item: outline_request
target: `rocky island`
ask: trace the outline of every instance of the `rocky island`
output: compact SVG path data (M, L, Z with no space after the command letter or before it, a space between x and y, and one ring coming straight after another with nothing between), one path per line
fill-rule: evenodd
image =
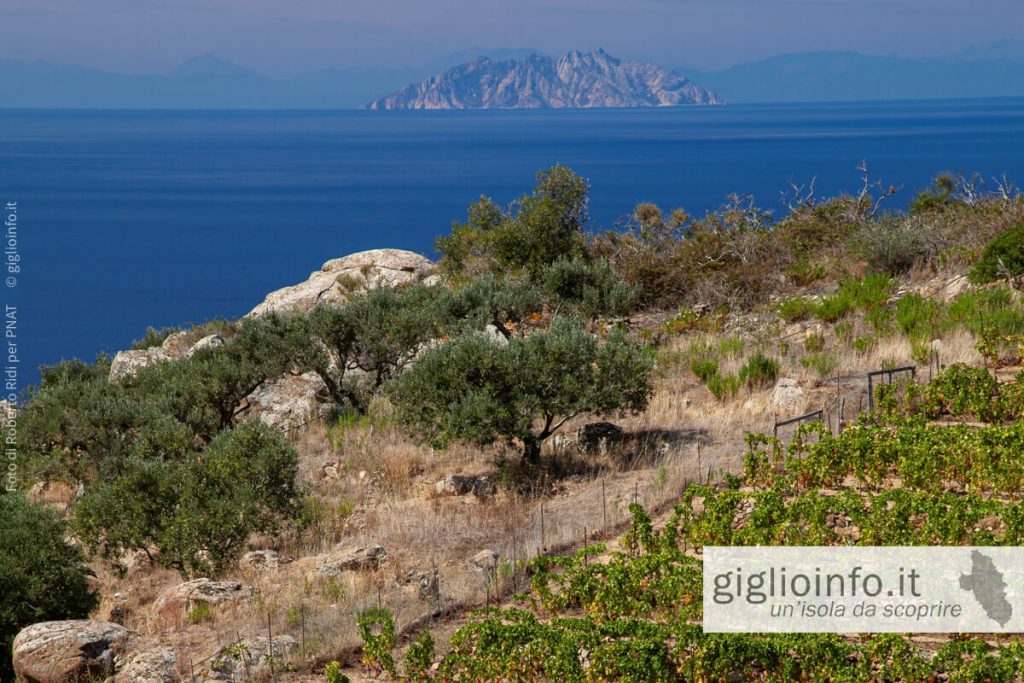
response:
M637 107L658 107L688 105L717 105L725 103L717 95L675 72L654 64L618 59L600 49L590 53L574 51L557 58L534 54L522 60L494 61L486 57L454 67L418 83L409 84L392 94L368 103L364 108L374 110L428 109L475 109Z

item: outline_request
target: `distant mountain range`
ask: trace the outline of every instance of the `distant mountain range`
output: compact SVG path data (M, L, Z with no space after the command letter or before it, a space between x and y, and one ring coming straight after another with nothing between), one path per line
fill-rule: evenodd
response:
M124 75L65 64L0 60L0 106L10 108L353 108L462 62L473 62L486 55L493 66L509 59L522 60L535 52L523 49L497 51L473 50L446 56L418 69L324 69L285 79L275 79L210 55L190 59L170 74ZM1024 41L1004 41L992 45L970 49L942 58L918 59L872 56L851 52L794 53L718 70L674 69L728 102L762 102L1024 96ZM567 91L582 97L582 87L571 86ZM600 97L614 97L615 88L601 92ZM666 93L672 89L663 80L661 86Z
M1005 42L987 49L976 49L945 58L915 59L863 55L855 52L831 52L797 53L774 57L717 71L688 70L689 75L731 102L833 101L900 99L931 99L977 97L1024 96L1024 43Z
M619 60L600 49L592 53L571 52L557 59L539 54L532 54L522 59L495 61L483 56L420 82L407 85L393 94L373 101L365 107L369 109L484 109L636 107L723 104L715 94L668 69L644 62Z

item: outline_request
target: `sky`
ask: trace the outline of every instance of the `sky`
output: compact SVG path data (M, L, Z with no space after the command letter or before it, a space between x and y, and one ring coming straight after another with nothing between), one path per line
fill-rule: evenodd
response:
M124 73L167 72L191 56L210 53L271 75L286 76L317 68L422 68L447 54L473 48L534 48L550 54L602 48L619 57L715 69L783 53L822 50L853 50L875 55L938 56L1003 40L1024 38L1024 2L1020 0L24 0L0 6L0 58L65 62Z

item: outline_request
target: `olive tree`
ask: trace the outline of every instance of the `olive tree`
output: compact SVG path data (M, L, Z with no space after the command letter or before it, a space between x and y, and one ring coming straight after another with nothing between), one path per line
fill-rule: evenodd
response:
M132 457L124 461L119 476L89 489L76 508L75 529L91 551L114 562L126 551L159 551L154 560L185 575L220 571L231 560L251 533L271 531L295 511L296 491L295 480L298 458L295 449L281 433L253 420L221 433L200 452L190 452L182 459Z
M621 279L607 260L601 259L590 263L582 258L570 259L559 259L545 268L541 276L542 289L552 308L590 320L603 316L623 316L631 313L636 297L636 287L629 285Z
M541 444L568 420L583 413L604 414L619 411L640 411L646 406L651 390L652 358L618 329L603 342L591 335L575 319L557 318L548 330L499 344L479 333L469 333L428 352L392 384L391 394L399 419L411 433L441 448L458 439L484 445L501 440L520 443L524 460L532 464L539 463Z
M360 412L365 411L369 400L386 382L405 368L428 343L444 336L449 326L449 292L443 287L414 285L399 289L383 288L372 289L342 305L331 304L318 306L311 311L306 319L306 336L296 335L292 355L303 369L315 372L323 379L332 397L338 404L346 404Z
M97 596L89 590L83 554L80 549L65 540L66 532L64 523L50 510L30 502L20 493L0 494L0 680L14 680L10 654L13 640L21 628L42 621L86 618L98 603Z

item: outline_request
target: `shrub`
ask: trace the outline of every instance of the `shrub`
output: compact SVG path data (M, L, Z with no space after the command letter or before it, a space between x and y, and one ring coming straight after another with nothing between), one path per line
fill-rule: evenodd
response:
M52 511L29 502L21 493L0 494L0 634L0 680L15 680L10 657L13 639L22 628L41 621L86 618L97 605L97 596L89 590L83 554L77 547L67 542L65 525Z
M930 339L932 331L936 326L940 326L942 322L940 318L942 311L940 304L932 300L923 298L917 294L910 294L898 300L895 310L895 321L901 332L910 339L918 339L926 336Z
M838 290L835 294L824 298L815 305L813 309L815 316L827 322L834 322L846 315L858 309L870 309L885 303L888 299L892 286L892 281L887 275L869 274L862 278L848 278L840 282Z
M141 338L133 341L131 345L131 350L143 350L155 347L161 346L166 339L173 334L179 331L179 328L171 327L167 327L158 329L151 326L147 328L145 335Z
M424 629L410 645L403 659L405 674L408 679L415 682L429 681L430 677L430 671L435 654L435 647L434 640L429 630Z
M525 272L535 279L546 266L563 257L571 258L582 254L584 246L583 230L588 218L588 187L586 181L564 166L556 166L538 173L534 193L517 199L506 211L487 198L481 198L478 203L469 207L467 222L454 224L450 235L436 239L436 249L442 255L440 267L454 276L474 275L499 269L505 272Z
M187 576L222 571L252 532L274 530L283 518L295 513L297 453L281 433L257 422L248 422L220 434L200 453L191 453L181 462L127 458L118 477L88 490L76 508L75 529L89 548L108 560L115 560L127 551L159 549L158 562Z
M749 358L739 372L739 380L752 389L758 389L773 385L778 378L779 370L779 364L777 360L767 357L762 352L758 352Z
M779 309L779 314L782 319L788 322L792 322L804 319L809 315L809 304L807 300L801 297L795 297L784 299L780 302Z
M652 358L620 331L615 329L603 344L585 331L577 320L557 318L547 331L533 333L525 339L514 338L505 345L496 344L483 335L470 333L425 354L392 385L391 394L399 421L413 434L440 448L457 439L485 445L501 439L521 441L525 461L538 463L541 444L570 418L585 412L604 414L620 410L639 411L646 405L651 389Z
M816 353L822 351L825 346L825 338L822 334L812 333L805 336L803 344L806 352L811 353Z
M724 401L735 397L739 391L742 381L738 376L730 374L724 375L717 374L708 380L707 385L708 389L717 400Z
M212 610L209 604L203 601L198 601L188 614L188 619L189 623L195 625L209 621L212 619Z
M325 666L325 676L328 683L349 683L349 678L342 673L341 664L337 661L330 661Z
M1006 276L1014 277L1024 274L1024 226L1019 225L1002 233L990 241L984 249L979 259L969 271L969 280L976 284L984 284Z
M396 675L394 659L390 651L395 647L396 637L394 618L389 610L381 608L370 608L360 613L357 619L357 632L364 643L362 661L364 666L369 669Z
M543 310L543 298L538 288L530 283L488 273L472 279L457 289L449 300L447 316L450 325L455 321L464 321L466 328L480 330L491 324L508 339L512 336L512 328Z
M627 316L632 310L637 289L622 281L605 259L591 263L578 257L577 259L559 259L545 268L540 278L543 288L552 308L590 320L603 316Z
M873 336L859 336L853 339L852 344L854 351L859 354L864 354L871 350L877 344L877 338Z
M691 361L690 368L691 372L702 382L706 384L711 378L718 374L719 364L716 360L705 358L696 358Z
M801 359L801 364L804 368L815 372L820 379L827 379L832 375L838 366L838 362L832 355L825 353L817 353Z

